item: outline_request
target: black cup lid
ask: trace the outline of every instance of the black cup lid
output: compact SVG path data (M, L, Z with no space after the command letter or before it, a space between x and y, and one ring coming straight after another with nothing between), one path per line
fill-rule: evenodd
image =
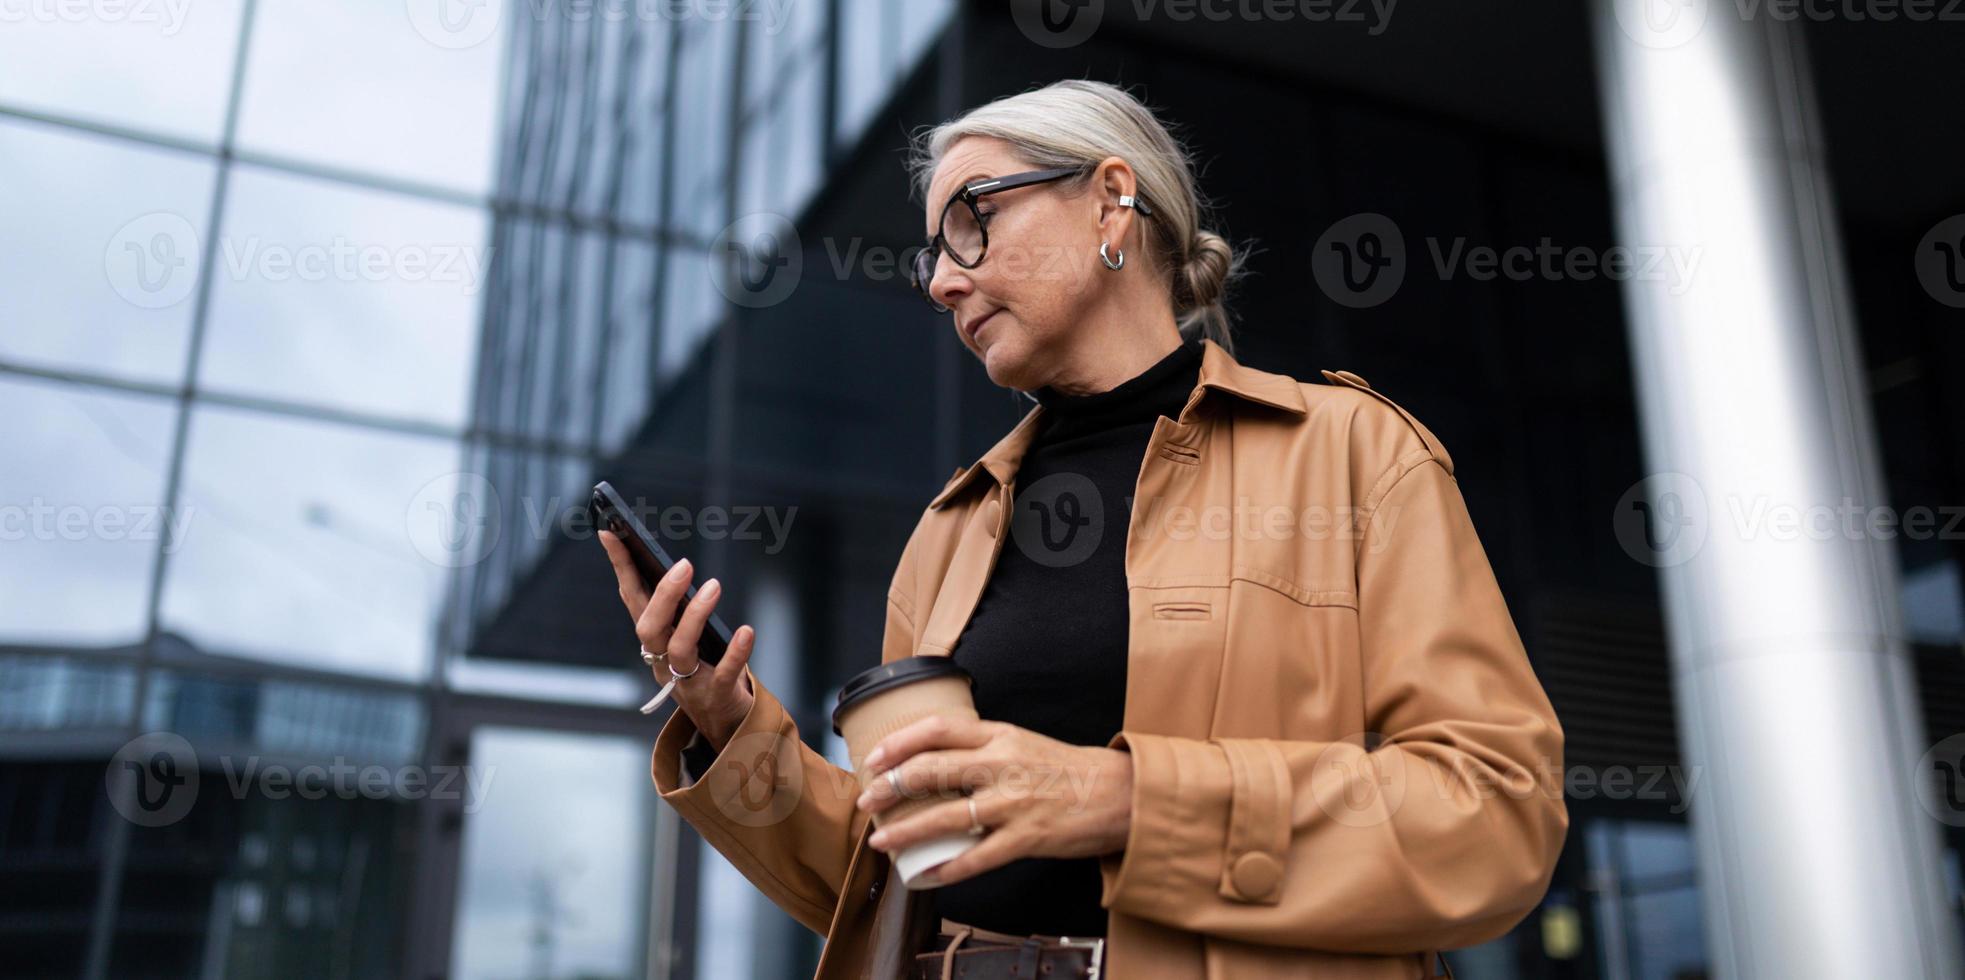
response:
M913 656L881 664L852 677L841 689L832 718L833 732L843 735L840 720L847 709L859 701L878 693L906 684L937 677L960 677L974 685L973 676L947 656Z

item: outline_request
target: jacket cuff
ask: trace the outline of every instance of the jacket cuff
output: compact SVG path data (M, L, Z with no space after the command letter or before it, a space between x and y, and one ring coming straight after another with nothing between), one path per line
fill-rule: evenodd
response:
M1134 754L1134 775L1131 822L1125 850L1100 857L1103 886L1101 904L1106 908L1161 922L1186 921L1197 896L1211 894L1240 905L1273 905L1279 902L1290 831L1288 771L1283 762L1257 740L1199 740L1121 731L1107 746Z
M712 773L730 764L703 736L688 714L678 705L670 714L656 740L653 753L652 776L658 791L663 798L675 803L706 803L699 791ZM760 685L751 683L754 699L752 706L725 746L742 736L758 732L780 732L788 716L780 703Z

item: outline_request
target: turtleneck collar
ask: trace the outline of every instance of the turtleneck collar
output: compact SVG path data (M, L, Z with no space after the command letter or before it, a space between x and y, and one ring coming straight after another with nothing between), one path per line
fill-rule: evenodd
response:
M1082 395L1066 394L1045 385L1031 393L1055 420L1068 423L1073 427L1097 427L1161 415L1172 417L1178 414L1197 383L1204 349L1198 339L1184 339L1179 346L1139 374L1106 391Z

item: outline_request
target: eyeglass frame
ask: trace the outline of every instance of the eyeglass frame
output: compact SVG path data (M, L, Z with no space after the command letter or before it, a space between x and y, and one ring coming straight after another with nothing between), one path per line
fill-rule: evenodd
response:
M910 277L916 289L939 314L949 311L933 297L929 287L940 255L945 254L961 268L975 269L986 260L989 247L987 225L977 207L977 200L985 195L1054 181L1088 173L1095 165L1081 165L1072 167L1050 168L1016 173L999 177L970 181L949 196L939 214L936 232L916 255L910 267ZM947 213L959 198L969 208L976 223L981 242L979 254L974 262L966 262L949 248L944 233ZM1151 217L1154 212L1143 199L1130 195L1121 195L1119 204L1134 207L1141 215Z

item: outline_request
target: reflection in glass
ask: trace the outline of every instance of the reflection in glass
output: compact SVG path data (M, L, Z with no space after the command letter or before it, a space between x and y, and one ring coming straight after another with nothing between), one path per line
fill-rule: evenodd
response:
M240 121L239 144L246 149L479 195L489 192L506 21L527 7L495 0L474 4L414 3L386 0L342 0L332 3L263 3L258 8L251 40Z
M686 25L678 77L675 132L687 134L685 143L674 154L672 201L676 210L671 225L707 239L714 236L726 221L724 188L730 173L726 163L738 24L734 20L692 21Z
M196 410L188 441L183 499L199 515L182 549L167 565L162 621L208 653L258 657L405 680L423 679L430 667L436 616L449 568L482 558L497 542L479 533L496 501L476 496L475 484L458 475L458 449L453 442L333 424L273 417L208 406Z
M202 0L196 3L63 4L14 2L6 5L0 45L0 104L215 145L219 141L241 20L241 0Z
M138 643L145 637L154 558L173 522L179 529L195 526L198 516L194 508L180 507L174 523L163 507L164 479L175 418L175 403L159 398L102 392L82 387L0 376L0 505L0 643L95 646Z
M103 663L68 657L0 655L0 732L76 732L122 730L129 722L135 687L135 668L127 664Z
M665 806L658 811L649 782L647 744L638 739L481 725L472 731L470 765L486 790L475 808L467 808L451 972L459 980L529 977L625 978L643 975L653 826L657 820L675 820Z
M487 273L486 217L483 211L240 166L234 175L214 269L212 305L201 369L201 387L450 425L464 421L477 339L479 301Z
M468 793L468 782L412 766L425 724L419 697L412 694L245 678L224 678L171 671L158 675L144 718L146 728L176 732L189 741L198 761L197 780L189 812L165 826L132 828L109 975L251 978L392 976L399 967L406 896L416 855L407 845L417 801L445 792Z
M176 385L184 373L199 257L214 181L214 166L208 159L101 138L43 125L0 119L0 161L5 161L6 180L0 180L0 209L10 229L33 229L0 237L0 360Z
M1597 884L1597 946L1603 975L1643 980L1676 980L1690 976L1704 976L1707 965L1693 845L1686 824L1598 819L1589 823L1587 842L1592 881Z

